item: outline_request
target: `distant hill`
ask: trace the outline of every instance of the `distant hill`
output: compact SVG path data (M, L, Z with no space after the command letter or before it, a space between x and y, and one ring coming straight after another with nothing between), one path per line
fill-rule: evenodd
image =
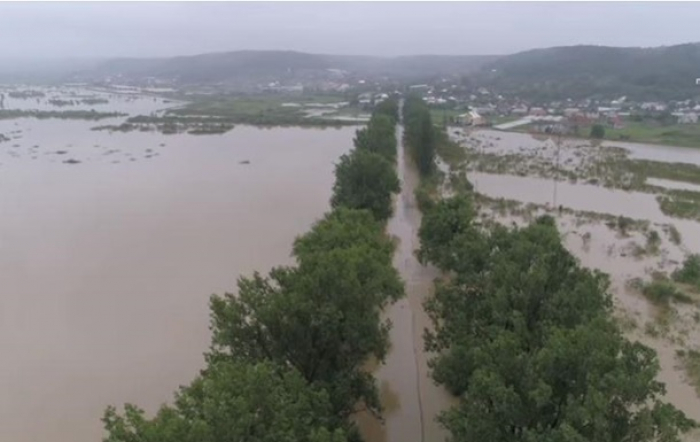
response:
M94 59L72 58L42 60L29 58L2 58L0 61L0 83L12 84L13 83L22 83L37 84L52 83L60 80L77 70L88 70L93 69L105 60Z
M500 93L515 94L523 98L547 100L576 99L596 96L609 98L623 96L641 100L693 98L700 95L700 87L694 83L700 76L700 43L651 48L627 48L584 45L531 50L504 56L458 56L424 55L393 57L352 56L304 53L292 51L241 51L163 58L125 58L27 65L0 60L0 81L16 81L22 79L65 81L84 81L103 80L108 77L120 80L142 80L148 77L174 81L180 84L224 84L248 87L275 81L299 82L343 78L376 78L385 77L402 82L422 82L441 76L464 76L464 84L490 87Z
M651 48L628 48L593 46L574 46L532 50L502 57L483 66L473 80L484 85L491 86L500 92L515 93L524 97L545 99L584 98L591 95L609 96L622 95L639 99L683 99L700 95L700 86L695 85L695 79L700 77L700 44L684 44L680 45Z
M241 82L291 78L305 78L328 75L328 69L339 69L356 75L389 76L402 79L421 78L439 75L456 74L468 74L497 58L492 56L439 56L431 55L388 58L363 56L348 56L313 54L290 51L234 51L236 52L217 53L167 58L127 58L108 60L91 69L74 72L73 78L82 80L101 78L108 76L121 76L125 78L136 79L147 77L173 79L181 83Z

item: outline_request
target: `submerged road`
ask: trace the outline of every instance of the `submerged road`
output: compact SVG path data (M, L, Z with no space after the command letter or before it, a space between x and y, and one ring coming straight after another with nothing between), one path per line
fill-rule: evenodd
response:
M429 357L424 351L423 334L430 321L422 306L423 302L432 292L434 279L439 273L435 268L422 266L416 258L414 252L419 246L418 231L421 220L421 214L415 202L414 191L419 182L417 170L402 146L403 127L399 125L396 132L398 143L397 171L402 190L396 199L394 215L388 224L388 233L397 238L399 242L394 259L394 264L405 283L406 296L386 310L386 316L392 323L390 334L391 348L385 362L374 371L381 389L381 399L385 408L383 425L377 422L369 423L365 420L360 424L367 442L443 442L447 434L434 419L438 413L448 407L452 402L450 395L441 387L435 385L429 375L427 364Z

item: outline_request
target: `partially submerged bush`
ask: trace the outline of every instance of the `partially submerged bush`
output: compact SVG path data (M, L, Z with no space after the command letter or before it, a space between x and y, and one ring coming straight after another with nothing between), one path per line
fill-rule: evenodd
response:
M696 254L691 254L685 260L682 267L673 272L672 277L675 281L689 284L697 288L700 288L700 255Z
M657 279L642 287L642 294L651 302L655 305L661 307L668 307L671 301L682 303L692 303L693 301L691 297L681 291L670 281L666 279Z

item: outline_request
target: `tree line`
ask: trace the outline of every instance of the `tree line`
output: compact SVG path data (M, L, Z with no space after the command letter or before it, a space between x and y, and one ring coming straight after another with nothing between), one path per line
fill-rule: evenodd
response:
M423 304L434 328L425 331L425 350L435 355L429 362L432 378L459 399L458 403L436 417L450 433L452 442L512 441L535 442L606 441L611 442L680 441L680 435L698 425L676 408L662 400L666 387L656 379L660 369L656 353L648 347L625 339L612 315L612 302L607 275L581 267L576 258L565 249L553 218L545 216L522 228L481 223L470 184L466 182L454 197L442 198L437 190L425 191L423 185L436 180L434 152L457 154L453 149L444 149L446 134L432 124L427 107L420 98L410 97L404 105L405 141L421 173L421 185L415 195L424 214L419 231L420 247L417 258L424 264L433 264L444 272L444 278L436 284L435 293Z
M385 222L391 214L391 194L400 188L395 170L397 106L394 100L378 105L367 127L357 132L353 151L342 157L336 168L331 210L306 233L295 240L292 253L297 264L273 269L265 276L258 273L239 279L237 294L213 295L210 300L212 338L210 348L205 354L206 366L190 384L179 389L172 404L162 406L153 417L147 417L143 409L127 403L122 411L108 406L103 418L108 442L352 442L362 440L351 417L363 409L380 416L382 410L375 378L363 368L370 357L383 362L389 347L388 336L390 324L381 318L381 310L404 295L403 283L392 263L395 245L385 232Z
M424 100L420 96L412 95L406 98L403 107L403 121L405 130L404 135L404 144L407 148L420 173L422 178L428 177L434 172L435 164L436 138L435 130L429 109Z
M358 130L354 139L355 148L340 158L335 170L336 178L331 203L332 207L343 206L356 209L369 209L378 221L386 221L392 215L392 195L400 190L399 180L395 169L397 150L396 127L398 116L398 103L394 100L386 100L377 105L366 128Z
M421 245L418 255L422 262L435 264L449 276L436 285L435 294L424 304L435 328L425 334L425 349L437 355L429 362L434 380L459 398L459 402L437 418L450 431L452 442L478 442L486 440L497 442L642 441L678 441L680 435L697 425L680 411L662 400L664 385L656 380L660 365L653 349L626 340L612 317L612 303L607 275L581 267L576 259L564 248L553 217L544 216L524 228L480 225L471 194L467 193L435 202L424 215L419 233Z

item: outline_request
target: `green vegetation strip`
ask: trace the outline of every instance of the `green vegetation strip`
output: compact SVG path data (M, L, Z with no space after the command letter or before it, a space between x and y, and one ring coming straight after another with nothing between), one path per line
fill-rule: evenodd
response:
M499 174L509 174L521 176L537 176L542 178L564 180L574 183L581 182L628 191L635 191L656 194L661 211L671 217L700 220L700 192L685 190L668 189L647 184L648 178L655 178L695 184L700 184L700 166L686 163L671 163L659 161L639 159L630 159L624 149L594 145L588 145L573 147L569 144L562 148L567 154L573 164L566 164L562 161L555 164L555 159L531 150L527 152L495 153L480 148L478 140L472 139L464 149L467 157L463 162L469 170Z
M507 441L525 434L534 440L554 440L567 433L566 440L596 440L599 431L639 441L680 440L680 435L697 425L681 412L663 401L664 387L654 380L659 369L654 351L640 344L627 341L612 316L612 303L606 275L583 268L565 248L552 217L540 217L527 227L519 228L480 224L470 194L437 201L424 215L419 234L421 241L420 260L437 266L450 276L437 284L434 295L427 300L425 307L433 321L434 331L426 334L426 350L438 355L430 361L434 380L459 397L459 402L438 417L456 442L478 442L486 435L491 439ZM654 291L660 302L675 295ZM648 415L657 416L651 421L645 420ZM585 398L598 397L593 403ZM578 413L588 417L580 421ZM595 430L589 423L595 421Z
M422 209L424 214L419 232L421 246L418 255L421 262L439 267L445 275L424 305L432 321L433 330L426 332L425 350L437 355L429 363L434 381L444 386L458 398L458 403L439 415L438 420L450 433L453 442L477 442L485 440L599 440L602 434L615 434L615 440L657 441L661 439L675 442L697 424L664 400L664 386L654 380L660 369L653 350L625 339L613 316L608 276L581 267L577 259L565 249L553 218L546 216L538 218L523 228L508 228L499 224L482 222L475 207L476 197L482 205L484 197L463 190L448 198L426 193ZM647 295L659 304L690 299L672 285L658 283L647 288ZM609 217L608 224L624 233L635 226L635 221L622 217ZM536 211L538 207L500 199L494 203L503 205L504 210ZM654 249L661 242L657 231L647 230L647 248Z
M668 125L652 124L649 122L636 122L627 120L622 128L616 129L610 128L606 129L605 138L612 140L620 140L643 143L668 145L686 147L700 147L700 125L696 124L674 124Z
M107 434L104 442L210 442L249 441L352 442L361 440L358 429L351 417L362 410L379 417L382 411L376 380L365 368L369 360L383 362L389 348L389 322L381 316L383 309L404 295L403 283L392 264L395 244L385 232L387 218L391 211L391 192L397 189L394 169L396 154L395 130L397 106L391 102L377 108L366 132L358 132L356 147L337 168L332 210L306 233L295 240L293 247L294 266L274 268L266 277L258 273L239 279L237 292L211 296L210 300L212 340L206 356L207 367L188 385L180 388L172 405L163 405L154 417L146 417L145 412L134 405L126 405L123 414L113 407L106 409L103 420Z

